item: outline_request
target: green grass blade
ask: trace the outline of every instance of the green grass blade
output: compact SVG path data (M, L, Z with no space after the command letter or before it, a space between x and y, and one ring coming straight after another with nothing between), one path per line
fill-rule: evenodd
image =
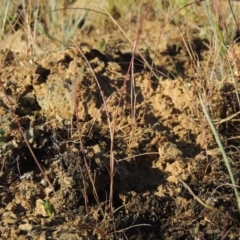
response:
M201 97L200 94L198 94L202 108L209 124L213 133L217 143L220 149L228 171L233 187L236 197L238 204L238 208L240 211L240 199L233 174L231 168L230 164L228 160L228 158L225 151L218 134L214 125L212 122L210 117L205 106Z

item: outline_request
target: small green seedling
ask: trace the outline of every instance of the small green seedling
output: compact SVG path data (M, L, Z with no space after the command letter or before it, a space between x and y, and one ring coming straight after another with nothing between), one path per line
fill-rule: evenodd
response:
M99 40L98 43L98 48L101 50L103 50L105 45L105 41L103 40Z
M6 139L5 132L6 131L2 128L0 128L0 149L2 149L2 147Z
M194 240L198 240L203 238L200 238L201 233L199 231L199 226L197 226L192 230L190 230L190 232L192 236L194 239Z
M54 215L54 208L51 202L47 200L45 201L44 201L41 203L44 207L46 212L50 219L53 219Z

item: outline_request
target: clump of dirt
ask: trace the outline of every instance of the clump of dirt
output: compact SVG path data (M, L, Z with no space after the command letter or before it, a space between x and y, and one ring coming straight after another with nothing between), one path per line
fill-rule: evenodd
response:
M236 98L235 87L230 82L220 87L213 87L192 75L191 59L183 45L176 44L175 40L167 41L168 35L158 50L154 67L157 77L148 67L153 59L152 52L144 49L135 56L134 74L131 76L127 71L132 58L132 51L120 47L128 45L120 40L111 48L112 40L106 45L105 51L101 51L91 46L71 46L26 57L22 52L9 49L0 52L0 58L3 63L1 73L0 128L5 130L5 142L1 148L0 203L0 235L2 239L122 239L126 237L130 239L223 239L225 235L231 233L236 240L239 236L239 213L232 188L227 184L230 180L219 150L205 121L198 99L198 92L212 99L208 106L214 122L232 159L233 175L239 176L238 145L238 106ZM114 125L114 152L115 166L113 204L115 209L111 216L109 210L109 199L110 179L109 175L111 138L108 117ZM200 61L205 61L204 57L208 50L206 41L196 37L193 44ZM19 129L18 120L33 151L31 153ZM33 153L48 178L43 175L36 163ZM46 203L51 203L51 214L46 214ZM131 90L131 77L135 79L134 94ZM154 34L150 42L156 40ZM171 31L176 32L175 25Z

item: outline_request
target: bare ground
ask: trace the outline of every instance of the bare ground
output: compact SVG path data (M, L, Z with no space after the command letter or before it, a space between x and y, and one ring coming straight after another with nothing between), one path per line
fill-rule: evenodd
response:
M147 21L141 36L150 47L150 51L143 46L141 52L150 64L155 57L153 68L157 76L146 65L139 54L135 54L134 77L136 86L134 98L131 98L131 82L127 72L132 55L132 49L119 33L101 36L107 40L105 50L97 48L93 38L90 34L87 41L79 41L78 47L70 46L39 52L29 56L18 49L6 49L1 52L2 65L1 78L8 99L2 90L0 104L1 128L5 130L6 139L2 147L0 165L1 170L0 181L0 239L240 239L239 226L240 218L235 197L224 161L207 124L198 100L197 92L200 92L204 99L209 99L209 111L222 139L223 143L230 158L234 174L239 185L239 115L226 119L239 111L235 89L230 81L213 85L195 74L191 59L183 43L174 36L178 28L170 24L157 49L153 49L156 42L156 20ZM110 118L114 118L117 110L114 144L115 171L114 182L114 215L110 216L108 207L109 191L109 164L111 143L108 120L101 93L104 95ZM207 41L194 34L191 39L193 50L204 67L210 53ZM16 113L20 123L38 161L48 178L52 186L44 178L21 134L12 110ZM54 217L50 218L42 205L42 201L50 201L54 208ZM121 91L127 77L126 88L122 96ZM133 99L134 109L130 107ZM96 84L96 78L101 88ZM121 95L122 100L118 108Z

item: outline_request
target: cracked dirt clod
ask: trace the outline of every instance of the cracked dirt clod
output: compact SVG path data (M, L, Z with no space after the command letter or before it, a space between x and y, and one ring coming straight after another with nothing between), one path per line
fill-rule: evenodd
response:
M204 119L198 100L196 92L202 90L202 83L193 73L192 63L184 44L179 41L178 28L170 23L166 28L167 34L162 36L161 43L157 48L154 69L160 75L154 76L137 52L134 68L135 89L134 100L134 112L131 103L131 79L126 74L132 54L131 46L117 35L113 45L109 42L102 51L90 46L80 47L88 61L87 63L81 53L73 46L59 48L55 50L27 56L19 51L6 49L0 51L0 60L3 64L1 80L34 153L53 186L53 190L44 179L36 165L22 137L9 107L9 103L4 94L0 93L0 127L6 131L6 139L0 152L1 156L0 167L0 239L19 239L29 237L41 239L132 239L192 239L189 233L198 227L206 239L221 239L225 228L238 240L239 232L232 219L239 217L232 190L228 185L229 177L212 135ZM220 121L239 110L232 82L212 88L210 84L204 82L208 98L212 102L207 102L211 116L218 122L218 132L222 135L231 156L235 175L239 176L237 143L229 138L239 136L238 115L227 121ZM107 104L110 120L116 116L114 134L114 158L115 162L114 189L114 218L110 217L108 205L110 183L109 179L110 139L108 120L101 91ZM205 41L194 35L191 41L201 64L205 62L204 56L209 53ZM158 26L155 22L146 21L146 32L142 33L152 48L157 38ZM214 204L214 208L230 214L220 218L217 211L213 212L197 202L195 196ZM50 201L54 208L54 216L51 220L42 205L43 201ZM154 48L141 52L146 57L147 62L151 63ZM180 177L195 194L190 194L179 181ZM124 82L127 77L126 84L121 103L118 108L119 99ZM101 88L100 90L92 73L94 73ZM227 145L230 141L234 148Z
M37 207L36 200L42 201L48 197L56 210L55 216L51 222L55 222L61 215L65 220L72 219L83 211L84 199L94 197L97 191L99 198L109 188L109 177L107 169L109 165L109 143L106 115L100 93L88 67L80 55L73 55L74 50L68 49L46 54L46 58L42 55L40 60L29 68L29 64L26 60L28 79L22 72L20 75L14 74L11 65L5 68L7 73L2 80L13 101L17 114L23 116L20 120L24 127L27 138L34 148L39 161L44 165L48 175L53 183L56 192L43 190L48 187L40 184L41 178L35 165L32 161L30 155L26 155L26 146L20 142L16 145L10 146L12 154L19 149L18 165L13 164L17 169L12 168L8 157L5 167L12 171L12 180L7 180L12 186L20 171L22 176L31 170L34 174L29 180L22 178L15 187L10 187L10 199L14 199L15 205L2 215L2 219L7 225L18 224L20 219L16 212L17 206L21 206L22 211L26 212L28 218L41 219L35 223L43 226L48 226L47 216L42 206ZM135 155L149 151L160 153L153 155L146 155L118 162L115 175L115 195L122 196L117 200L132 204L137 203L143 206L141 210L137 207L127 208L119 212L118 219L119 228L131 222L133 211L146 215L150 214L147 221L152 223L158 219L155 215L159 211L163 214L162 209L166 213L176 211L171 198L176 195L181 194L181 190L171 184L178 184L178 177L188 180L193 167L194 156L200 151L192 149L195 144L192 140L202 132L193 120L189 122L189 116L193 119L197 117L194 96L190 86L186 90L179 79L163 81L152 89L146 90L148 75L136 73L138 79L136 88L139 92L136 102L136 111L143 119L142 124L132 129L129 114L131 110L124 105L120 106L115 135L116 149L126 149L131 146L131 154ZM91 56L90 61L106 96L109 111L112 115L116 110L118 88L123 84L122 67L112 59L106 60L97 52L90 49L86 52ZM76 106L79 119L82 123L82 132L85 149L81 152L74 121ZM100 221L102 212L95 205L89 206L89 212L98 213L98 217L93 214L93 221L100 226L107 223ZM115 159L123 159L128 156L126 151L115 151ZM151 189L155 189L155 195L144 196L140 194ZM129 190L136 193L126 200L125 195ZM10 136L10 126L7 135L11 141L16 141L14 136ZM104 68L96 68L102 64L110 73L105 75ZM6 117L2 124L12 124ZM129 102L128 96L124 95L123 102ZM56 229L45 233L54 235ZM38 73L39 66L46 74ZM84 158L88 161L89 168L86 168ZM155 211L152 212L147 210L151 205ZM20 231L25 232L23 225L19 226ZM104 236L103 230L95 235ZM2 107L6 108L7 104L2 102ZM80 222L85 221L83 213ZM4 179L11 177L4 174ZM163 181L169 182L164 186ZM35 234L40 233L32 229ZM78 105L74 104L75 98ZM121 214L126 215L122 219ZM16 85L14 79L18 80ZM23 181L32 181L28 183Z

